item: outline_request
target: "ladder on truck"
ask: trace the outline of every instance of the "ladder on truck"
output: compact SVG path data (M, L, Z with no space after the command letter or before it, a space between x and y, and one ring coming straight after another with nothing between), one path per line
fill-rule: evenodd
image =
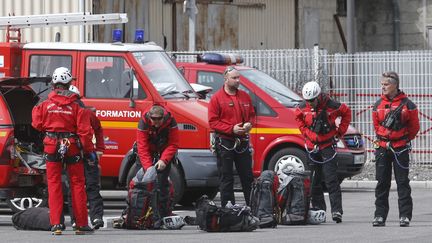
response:
M55 14L35 15L13 16L0 17L0 29L7 29L7 43L11 40L16 40L20 43L20 36L21 38L20 29L22 28L45 27L49 27L71 25L84 25L107 24L120 24L128 22L127 13L92 14L89 12L80 13L69 13ZM10 32L12 31L17 31L17 37L11 37Z

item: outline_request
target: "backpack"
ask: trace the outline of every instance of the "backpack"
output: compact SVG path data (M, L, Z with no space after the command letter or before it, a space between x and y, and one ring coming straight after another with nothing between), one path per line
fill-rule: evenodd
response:
M291 174L283 180L278 190L278 205L280 209L280 214L278 220L278 224L289 225L294 225L305 224L307 223L309 207L310 199L309 193L310 187L310 182L309 173L311 173L307 171L303 174L296 172L295 174Z
M213 201L209 200L207 196L203 195L197 202L196 215L196 223L200 229L209 232L249 232L254 230L258 228L259 224L259 219L252 215L249 207L236 205L230 208L223 208L217 207Z
M251 191L250 202L252 213L255 216L260 219L260 228L266 228L270 227L275 228L277 225L278 205L277 204L277 190L279 186L279 182L278 177L272 170L266 170L253 182Z
M129 187L128 194L126 200L127 206L123 214L124 220L124 228L129 229L147 229L152 228L153 224L153 211L151 206L151 202L153 194L153 183L144 184L140 184L136 183L132 180Z
M12 222L14 227L18 230L35 230L50 231L51 227L49 215L49 209L45 207L33 207L26 210L15 213L12 217Z
M153 182L149 183L143 183L144 173L142 169L140 169L135 177L131 180L126 200L127 206L123 212L121 218L113 220L113 228L138 229L150 229L159 228L159 225L155 225L154 218L154 214L159 212L157 210L153 210L158 203L157 200L155 187ZM173 187L170 181L170 186L168 204L172 205L173 191ZM171 209L171 206L168 208Z

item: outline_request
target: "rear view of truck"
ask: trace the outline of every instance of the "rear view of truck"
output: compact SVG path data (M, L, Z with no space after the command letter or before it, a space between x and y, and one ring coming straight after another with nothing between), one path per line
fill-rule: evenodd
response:
M30 207L36 207L46 205L45 163L42 154L43 150L42 135L31 127L31 112L33 108L38 102L39 98L31 88L31 83L36 82L41 82L48 83L50 78L0 78L0 186L0 200L5 200L13 211L20 211Z

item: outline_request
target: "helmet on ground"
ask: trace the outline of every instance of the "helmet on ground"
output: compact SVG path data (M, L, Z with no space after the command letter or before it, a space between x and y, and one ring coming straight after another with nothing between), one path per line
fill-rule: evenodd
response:
M318 97L321 92L321 89L318 83L314 81L309 81L311 82L308 82L303 86L302 93L304 99L307 100L312 100Z
M61 83L63 84L67 84L73 80L72 76L68 68L62 67L60 67L54 70L52 77L52 81L54 84Z
M295 157L291 156L284 156L284 158L279 161L276 166L276 173L278 177L280 185L281 183L282 185L284 181L288 176L293 175L294 172L297 172L306 171L302 162L297 160Z
M181 229L185 224L184 219L180 216L167 216L162 219L163 222L165 227L168 229L174 230Z
M69 91L70 91L78 95L79 96L81 96L80 93L79 89L75 86L74 85L70 85L69 87Z
M314 224L312 225L319 224L326 222L326 213L324 210L316 209L310 209L308 212L308 218L307 220L308 224Z

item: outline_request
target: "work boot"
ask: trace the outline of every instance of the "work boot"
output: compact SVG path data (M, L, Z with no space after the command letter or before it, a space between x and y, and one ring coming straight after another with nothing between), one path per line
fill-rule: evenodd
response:
M94 231L91 227L87 226L77 226L75 230L75 234L78 235L90 234L94 233Z
M385 226L385 221L383 217L379 216L377 217L375 217L372 223L373 227L380 227Z
M410 219L406 217L401 217L400 220L400 227L409 227L410 223Z
M59 224L55 225L53 225L51 229L52 235L61 235L62 233L62 226Z
M102 219L98 218L94 219L92 222L93 228L97 230L98 229L102 227L104 227L104 221Z
M333 212L332 215L333 222L334 221L337 223L341 223L342 221L342 214L339 212Z

